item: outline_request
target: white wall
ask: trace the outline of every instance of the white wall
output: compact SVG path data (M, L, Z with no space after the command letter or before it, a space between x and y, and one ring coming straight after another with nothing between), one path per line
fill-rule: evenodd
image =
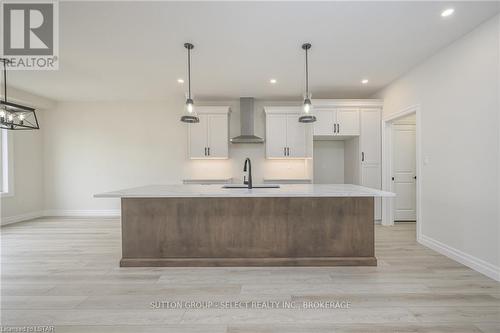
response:
M285 161L265 160L265 144L246 144L230 145L230 160L187 160L187 125L179 121L183 108L183 97L179 96L167 102L71 102L59 103L57 108L46 112L44 136L45 156L45 200L44 204L48 214L62 214L73 215L102 213L107 214L115 212L119 209L119 201L111 199L94 199L93 194L101 192L151 184L166 184L181 183L184 178L226 178L233 177L236 182L241 182L244 159L249 156L252 160L252 168L255 182L261 182L263 178L305 178L309 177L311 166L304 160ZM230 117L230 138L239 134L239 100L203 103L205 105L230 105L232 109ZM263 105L284 104L277 102L255 101L256 114L255 125L257 135L265 137L265 116L263 110Z
M313 145L314 183L321 184L340 184L344 183L344 141L336 140L314 140Z
M42 135L41 131L14 131L9 133L9 139L12 140L13 156L14 160L13 165L14 169L13 178L13 184L8 184L13 187L13 194L1 198L1 209L2 225L14 222L28 218L32 218L40 216L43 210L43 156ZM39 122L43 125L43 118L39 117Z
M1 204L1 223L2 225L40 216L42 215L44 209L43 168L43 145L44 113L49 109L56 105L53 101L15 89L9 89L8 94L10 101L32 106L37 108L37 115L41 129L30 131L9 131L9 137L13 144L9 146L13 149L13 167L14 171L13 176L13 191L12 195L0 198Z
M422 238L429 245L500 279L499 196L499 80L499 51L500 25L498 15L446 48L387 87L374 97L384 98L384 114L388 115L415 104L421 106L422 154L428 160L428 164L422 166Z

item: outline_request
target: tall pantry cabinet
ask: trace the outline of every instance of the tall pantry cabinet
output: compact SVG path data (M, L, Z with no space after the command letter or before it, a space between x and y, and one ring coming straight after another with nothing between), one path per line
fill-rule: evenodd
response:
M314 140L344 140L344 183L361 185L367 187L381 189L381 162L382 158L381 135L382 100L313 100L313 104L318 115L318 124L315 123ZM381 220L382 206L380 198L375 198L375 220ZM325 121L319 125L319 120L333 120L329 122Z

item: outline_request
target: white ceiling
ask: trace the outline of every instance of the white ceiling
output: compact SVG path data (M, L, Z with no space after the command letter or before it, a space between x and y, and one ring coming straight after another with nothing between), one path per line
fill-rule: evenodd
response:
M304 55L300 46L305 40L313 44L310 54L310 74L311 90L315 98L367 97L498 12L499 2L318 2L314 3L296 2L251 3L237 2L183 2L60 2L60 71L18 71L9 73L9 82L17 88L56 100L162 100L177 95L182 96L185 87L177 83L177 78L186 76L186 55L183 42L194 42L192 75L194 95L199 98L232 98L242 96L273 99L298 99L302 94L304 79ZM454 6L456 14L446 19L440 17L441 10ZM366 76L370 81L367 86L362 86L359 81ZM269 78L276 78L279 82L273 86L269 82Z

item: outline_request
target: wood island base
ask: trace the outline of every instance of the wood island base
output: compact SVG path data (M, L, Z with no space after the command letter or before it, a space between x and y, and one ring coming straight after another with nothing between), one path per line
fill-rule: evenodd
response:
M374 254L374 197L208 197L204 198L178 197L172 198L122 198L122 256L120 267L207 267L248 266L377 266L377 261Z

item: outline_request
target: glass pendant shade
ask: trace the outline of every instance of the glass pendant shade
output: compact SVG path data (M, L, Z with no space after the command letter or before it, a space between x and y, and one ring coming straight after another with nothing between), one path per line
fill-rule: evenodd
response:
M3 62L3 83L4 87L3 92L3 98L0 102L0 128L10 130L30 130L39 129L39 125L35 111L35 109L30 107L10 102L7 99L6 67L9 60L1 58L0 62Z
M184 113L185 113L181 118L182 123L183 122L190 123L198 123L199 121L199 117L198 117L194 107L194 100L188 97L186 100Z
M305 52L305 85L306 90L303 102L301 114L300 115L298 121L302 123L311 123L316 121L316 117L313 113L313 106L311 100L311 96L309 92L309 88L308 83L309 83L308 70L308 51L311 47L311 43L303 43L302 48Z
M191 75L190 77L191 71L191 51L194 47L194 45L190 43L185 43L184 46L187 50L188 60L187 58L188 64L188 92L185 104L184 114L181 118L181 122L190 123L199 123L199 118L195 110L194 106L194 102L191 95Z
M299 117L299 122L306 123L311 123L316 121L316 118L313 112L313 105L312 105L310 97L305 97L303 103L302 107L302 111Z

